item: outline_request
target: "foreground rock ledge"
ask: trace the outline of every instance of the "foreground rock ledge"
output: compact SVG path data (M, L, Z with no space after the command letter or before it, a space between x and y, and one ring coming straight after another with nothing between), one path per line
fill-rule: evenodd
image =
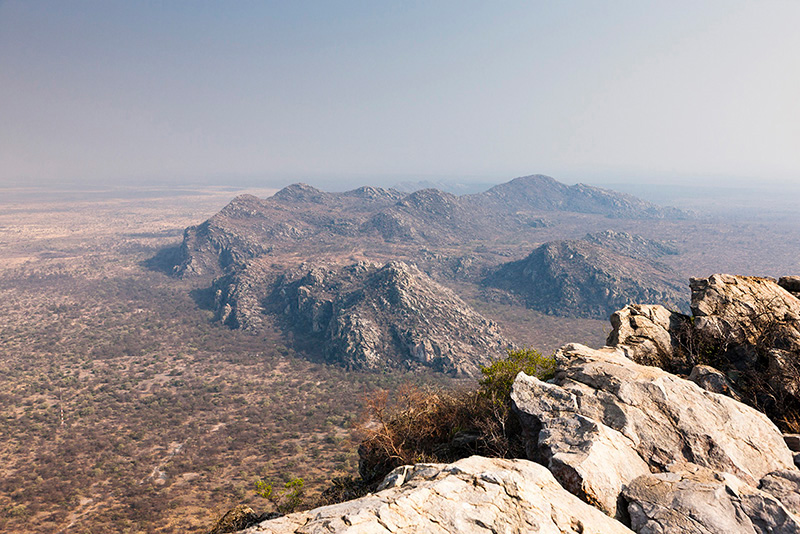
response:
M354 533L508 533L531 532L561 534L598 534L633 533L627 527L580 500L562 488L545 467L526 460L490 459L474 456L449 464L422 464L400 467L387 477L384 485L391 487L352 501L292 514L248 528L241 533L301 533L305 534Z
M569 344L556 353L559 369L554 379L548 383L520 373L513 386L512 398L523 423L528 457L548 466L560 483L568 490L613 516L623 515L619 500L623 487L640 475L667 471L674 462L690 462L717 471L731 473L754 487L769 472L794 468L793 457L777 427L763 414L731 398L704 390L694 383L656 368L637 364L626 357L621 349L607 348L596 350L577 344Z

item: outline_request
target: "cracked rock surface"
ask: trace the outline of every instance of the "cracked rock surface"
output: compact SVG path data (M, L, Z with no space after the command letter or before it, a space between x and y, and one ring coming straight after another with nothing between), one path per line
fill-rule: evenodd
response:
M573 343L562 348L556 355L559 365L555 378L547 383L521 373L514 384L512 398L522 419L528 456L548 466L563 486L612 515L619 515L618 498L624 486L641 475L667 470L675 462L691 462L714 470L732 474L754 486L769 472L794 468L792 455L775 425L763 414L728 397L708 392L693 383L659 369L634 363L619 349L606 348L597 350Z
M352 501L288 515L280 518L264 522L241 532L249 534L268 533L327 534L331 532L348 533L485 533L489 532L502 533L536 532L546 534L599 534L632 533L627 527L580 500L562 488L545 467L526 460L490 459L474 456L449 464L420 464L398 468L386 479L392 479L388 488Z
M688 463L675 472L651 474L638 477L622 492L627 503L633 530L641 534L657 533L662 534L710 534L714 533L741 534L795 533L800 532L800 522L779 500L769 493L754 488L731 474L714 471Z

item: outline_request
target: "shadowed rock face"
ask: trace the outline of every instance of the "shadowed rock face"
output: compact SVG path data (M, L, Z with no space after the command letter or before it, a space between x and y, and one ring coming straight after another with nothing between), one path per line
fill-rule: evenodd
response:
M394 366L421 365L451 374L477 376L481 366L502 355L513 345L501 335L497 326L474 311L451 291L436 283L415 267L399 262L391 262L383 266L364 263L333 269L319 267L290 274L279 280L268 300L268 309L284 315L297 334L319 338L326 359L354 368L375 369Z
M621 254L605 246L582 240L549 242L536 249L525 259L504 264L484 281L486 285L499 288L522 297L528 306L549 314L581 317L606 318L616 310L632 302L660 302L679 308L683 306L685 289L675 273L668 268L653 261Z

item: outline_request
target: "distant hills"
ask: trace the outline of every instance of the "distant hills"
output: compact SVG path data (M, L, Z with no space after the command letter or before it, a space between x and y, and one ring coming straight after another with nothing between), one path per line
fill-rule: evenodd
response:
M217 214L201 224L187 228L171 271L177 276L211 281L216 318L233 328L258 330L268 323L281 328L297 348L353 369L410 368L421 366L456 375L475 376L479 368L514 345L494 323L481 316L444 283L477 299L488 300L486 287L509 297L504 300L553 315L606 319L614 311L631 302L657 302L680 308L686 284L659 259L678 253L672 245L623 232L594 232L578 240L552 238L623 220L647 221L684 219L690 215L674 208L660 207L631 196L586 185L567 186L547 176L535 175L515 179L483 192L459 196L430 187L409 193L368 186L340 193L325 192L305 184L293 184L264 200L251 195L239 195Z
M606 319L615 311L630 303L655 302L674 309L689 310L685 296L687 284L670 268L656 261L659 256L677 253L667 244L624 233L604 232L599 234L591 234L580 240L552 241L540 246L524 259L503 264L483 282L488 286L499 288L522 298L528 307L553 315Z
M265 200L245 194L237 197L226 207L203 224L186 229L178 263L174 269L179 276L217 274L230 265L271 253L275 247L302 244L302 248L342 248L348 245L359 247L385 243L404 244L460 245L475 240L493 240L530 231L545 226L540 214L550 212L568 212L597 215L609 218L648 219L686 219L690 214L675 208L660 207L632 196L582 184L568 186L546 176L534 175L520 178L496 186L482 193L459 196L433 189L422 189L409 194L390 189L365 187L342 193L325 192L304 184L290 185Z

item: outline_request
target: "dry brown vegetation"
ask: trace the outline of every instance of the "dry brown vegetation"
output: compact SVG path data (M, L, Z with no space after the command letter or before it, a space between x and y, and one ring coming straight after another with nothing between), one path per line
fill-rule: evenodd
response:
M196 191L133 191L73 196L7 189L0 201L0 531L21 533L202 532L235 504L246 503L261 513L272 505L255 493L255 480L264 479L279 485L302 476L311 501L335 477L356 476L358 444L350 438L353 419L362 407L361 397L377 389L393 390L403 382L430 383L438 377L396 374L354 373L296 356L278 330L268 326L256 334L233 330L214 322L212 312L202 307L202 291L211 281L179 281L144 265L160 249L178 244L184 227L203 221L224 206L238 191L207 188ZM683 254L675 258L676 267L687 274L704 275L719 271L783 274L800 265L795 227L766 228L757 223L722 225L703 222L663 223L647 229L649 237L677 240ZM601 321L552 318L507 303L488 301L453 279L446 282L490 319L496 320L519 345L532 345L549 352L565 341L601 344L608 327ZM552 238L574 238L612 223L578 215L554 216ZM615 220L618 229L643 234L642 222ZM264 197L269 191L250 191ZM768 229L774 241L763 238Z
M231 197L229 192L143 200L107 199L81 205L57 202L6 205L0 216L2 250L0 292L0 532L170 532L203 531L231 506L245 502L262 511L272 505L255 494L254 481L261 478L281 483L293 477L303 477L312 497L332 476L354 474L357 464L356 445L349 439L351 415L359 411L361 395L377 387L390 388L407 378L400 375L354 374L296 357L273 331L252 335L218 325L192 298L194 286L146 269L141 264L161 246L177 242L181 228L214 212Z

